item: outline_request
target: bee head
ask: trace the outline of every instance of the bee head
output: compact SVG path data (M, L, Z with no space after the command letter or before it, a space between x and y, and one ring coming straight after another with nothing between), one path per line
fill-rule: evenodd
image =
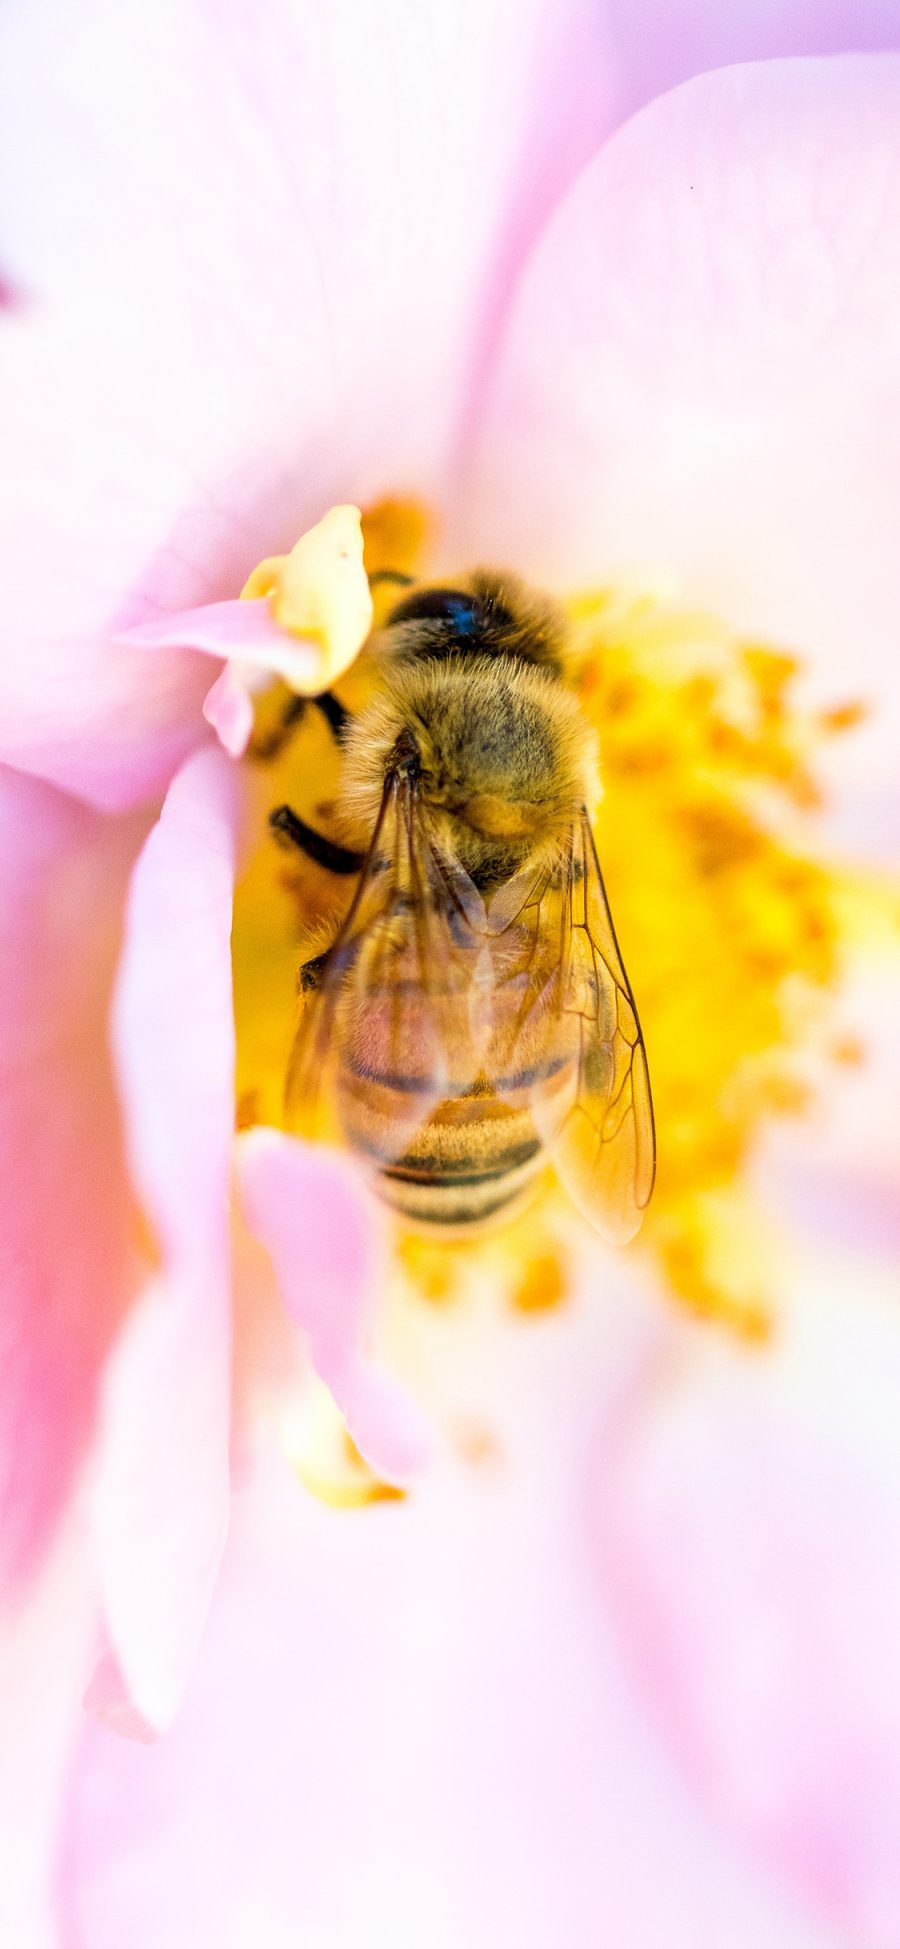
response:
M471 656L513 657L522 663L541 667L556 675L561 674L564 626L552 603L527 590L513 577L475 571L462 586L422 585L414 588L392 607L384 625L392 657L444 659Z

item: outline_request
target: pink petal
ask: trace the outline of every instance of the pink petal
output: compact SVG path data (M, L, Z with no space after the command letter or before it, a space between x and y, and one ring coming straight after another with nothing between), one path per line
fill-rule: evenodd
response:
M0 1623L0 1917L0 1940L16 1949L52 1949L58 1940L57 1888L60 1821L66 1798L73 1743L81 1722L79 1702L94 1623L93 1594L81 1523L64 1524L26 1600Z
M239 1177L246 1220L271 1255L284 1304L309 1337L312 1364L335 1398L357 1446L375 1471L389 1481L404 1484L423 1466L429 1445L422 1420L411 1401L370 1359L370 1342L386 1275L384 1237L372 1209L364 1202L354 1170L347 1159L271 1129L257 1128L238 1139Z
M136 1707L114 1653L107 1643L95 1659L91 1677L82 1701L84 1708L120 1736L150 1744L157 1736L157 1730Z
M186 1281L179 1285L171 1275L164 1284L149 1288L117 1348L107 1381L104 1425L94 1504L100 1585L108 1632L127 1697L141 1723L161 1732L172 1723L196 1655L218 1571L228 1523L229 1329L226 1288L219 1290L220 1316L212 1319L209 1287ZM85 1702L103 1708L111 1727L130 1730L122 1711L122 1687L94 1683Z
M274 620L268 598L252 600L235 600L201 606L123 631L116 640L124 647L154 650L189 647L215 657L233 657L238 665L230 664L209 690L203 704L203 714L230 755L238 758L245 751L253 726L253 711L248 688L240 667L281 674L299 690L314 689L323 657L317 643L295 639Z
M609 1275L606 1305L463 1339L435 1333L447 1392L493 1401L502 1451L491 1468L433 1475L411 1499L341 1516L306 1497L286 1469L269 1461L237 1496L232 1534L200 1664L183 1715L169 1739L146 1752L87 1731L75 1764L63 1846L62 1923L91 1949L205 1944L240 1949L250 1933L268 1949L291 1949L300 1941L347 1949L382 1941L396 1949L496 1949L603 1943L637 1949L689 1949L728 1942L732 1949L824 1949L828 1941L700 1816L656 1742L652 1724L629 1685L606 1606L593 1584L585 1518L597 1425L657 1338L637 1294Z
M894 514L900 490L900 450L896 438L896 321L900 271L900 60L888 56L771 64L710 74L653 104L607 144L559 207L524 277L493 389L483 405L475 478L462 483L458 550L506 559L561 585L613 581L674 588L757 635L780 642L813 658L820 694L862 694L880 703L883 725L846 741L845 786L868 797L873 815L890 808L896 842L900 817L890 786L899 723L894 668L900 573Z
M103 1443L95 1491L95 1516L102 1591L111 1646L138 1714L158 1729L170 1723L199 1641L227 1527L230 1337L228 1234L234 1067L230 948L234 805L230 769L217 751L195 756L178 776L134 872L114 1016L115 1047L126 1114L133 1175L158 1242L162 1264L127 1323L107 1374Z
M615 46L618 77L617 105L624 116L694 75L728 65L794 55L818 55L897 48L900 38L900 23L895 0L870 0L862 9L855 0L754 0L754 4L722 7L717 0L625 0L606 0L606 12Z
M132 1202L123 1159L119 1114L108 1050L106 1020L129 866L142 834L133 822L112 824L50 788L0 768L0 1285L0 1580L6 1592L37 1564L72 1486L73 1473L93 1427L97 1374L134 1283L130 1239Z
M222 659L234 656L263 669L271 669L285 649L286 632L273 618L268 599L242 600L236 598L166 615L122 631L117 640L124 646L154 650L188 648ZM314 666L314 646L297 644L305 668Z
M214 729L224 750L233 758L241 757L245 751L253 729L254 715L250 694L235 666L229 663L207 693L203 707L204 716Z
M897 1106L900 1096L900 939L895 940L892 953L883 944L876 952L855 952L845 968L832 1031L856 1046L859 1060L837 1065L826 1048L818 1062L808 1064L813 1096L808 1114L802 1118L772 1122L754 1158L754 1191L768 1202L808 1248L828 1245L855 1255L856 1277L877 1275L879 1259L886 1270L900 1258L900 1151L897 1144Z
M374 13L346 0L319 11L297 0L265 0L257 10L172 0L138 11L86 0L74 26L56 0L4 7L0 53L0 174L18 187L5 212L4 271L31 299L5 319L0 369L4 406L5 653L0 701L0 754L113 804L160 786L196 731L203 675L183 656L147 662L110 641L121 627L236 593L259 558L287 547L328 502L405 489L436 497L457 428L460 399L499 271L507 282L555 188L570 177L603 126L606 98L600 28L579 0L467 0L428 20L407 0L385 0Z
M781 1343L756 1357L708 1340L691 1361L661 1374L655 1397L644 1398L597 1457L598 1528L605 1585L618 1590L620 1641L683 1771L698 1787L715 1817L826 1919L843 1941L879 1949L900 1939L900 1685L896 1650L900 1628L900 1329L890 1285L880 1300L872 1274L829 1241L828 1259L808 1272Z
M312 529L305 531L285 557L269 557L256 567L237 600L198 608L123 632L119 639L123 644L157 649L174 645L193 646L230 662L204 700L204 713L232 757L243 755L254 722L249 692L276 674L296 691L313 695L324 691L356 658L372 627L373 602L364 564L364 542L359 508L343 505L330 509Z

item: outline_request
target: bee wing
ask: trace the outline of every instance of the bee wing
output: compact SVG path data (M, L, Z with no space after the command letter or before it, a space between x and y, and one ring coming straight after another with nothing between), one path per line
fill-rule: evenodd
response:
M636 1233L651 1196L655 1174L655 1133L647 1060L634 1000L619 950L588 817L583 807L572 834L567 873L561 887L548 890L541 902L541 932L546 942L558 928L558 974L554 995L559 1049L571 1054L565 1090L534 1106L535 1119L566 1187L583 1213L606 1237L624 1243Z
M479 999L490 983L482 899L457 862L434 846L415 781L397 771L388 775L375 831L350 910L330 950L301 975L300 1018L288 1071L285 1102L290 1126L306 1135L344 1136L375 1167L400 1157L439 1103L465 1089L479 1073L486 1030Z

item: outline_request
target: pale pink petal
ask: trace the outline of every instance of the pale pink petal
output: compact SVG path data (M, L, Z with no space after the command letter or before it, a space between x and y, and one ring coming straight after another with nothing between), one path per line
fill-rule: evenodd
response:
M900 815L892 783L899 694L894 679L900 579L895 513L900 493L898 322L900 315L900 59L888 56L770 64L709 74L653 104L613 138L560 205L524 277L491 396L483 401L475 476L461 482L457 551L508 560L561 585L618 579L647 588L665 587L813 660L820 694L862 694L880 704L883 726L845 741L846 782L872 806L870 843L896 847ZM877 813L894 821L878 832Z
M279 674L299 693L313 693L328 684L327 660L320 642L295 637L274 619L269 599L257 598L204 605L122 631L116 640L124 648L154 650L190 648L214 657L233 659L208 692L203 703L203 714L230 755L238 758L245 751L252 729L251 679L259 673Z
M150 1743L157 1737L157 1730L136 1707L114 1652L101 1632L101 1648L98 1654L96 1642L93 1649L93 1662L90 1680L83 1694L82 1704L85 1709L122 1737Z
M343 0L318 10L299 0L264 0L257 6L170 0L139 10L88 0L71 16L63 0L12 0L3 8L0 53L0 178L16 186L3 215L4 272L27 297L4 321L0 377L4 403L3 593L7 609L0 701L3 755L114 803L156 784L196 726L203 679L182 656L150 663L110 643L120 627L236 593L259 558L286 549L329 502L406 489L438 497L485 311L493 305L498 267L507 281L538 219L605 126L607 91L600 20L578 0L469 0L425 15L413 0L387 0L374 11Z
M767 1201L807 1247L831 1244L841 1253L854 1252L860 1280L900 1259L900 1148L897 1141L897 1106L900 1101L900 938L895 939L892 950L855 954L846 969L831 1026L832 1038L842 1037L857 1056L852 1062L836 1063L827 1042L818 1060L807 1060L812 1097L805 1116L771 1122L753 1160L754 1193Z
M609 1267L604 1304L572 1314L462 1337L472 1372L454 1356L455 1334L436 1328L434 1354L458 1399L492 1403L499 1450L491 1465L433 1475L412 1498L349 1515L320 1506L271 1460L237 1494L233 1530L200 1662L177 1727L149 1752L87 1730L75 1765L62 1853L62 1919L73 1940L96 1949L197 1949L243 1949L248 1939L279 1949L306 1942L334 1949L498 1949L606 1943L636 1949L823 1949L832 1943L701 1815L656 1741L653 1724L631 1686L603 1595L597 1596L589 1547L587 1473L598 1425L657 1337L638 1296Z
M94 1421L97 1374L133 1286L131 1206L106 1026L128 871L143 832L132 822L113 824L52 789L0 767L0 1392L0 1581L6 1594L37 1561L56 1522Z
M356 1174L346 1158L271 1129L257 1128L238 1139L238 1172L246 1221L270 1253L285 1306L308 1336L313 1366L333 1395L360 1450L374 1470L389 1481L402 1485L423 1466L429 1448L423 1419L401 1388L375 1365L371 1349L387 1267L384 1236L376 1214L364 1200Z
M686 1778L698 1788L713 1816L829 1921L840 1939L864 1949L886 1949L900 1938L900 1677L897 1656L900 1622L900 1331L892 1280L879 1296L873 1270L828 1240L828 1255L806 1272L779 1342L755 1356L707 1338L690 1360L661 1370L654 1398L645 1391L597 1453L594 1472L601 1573L618 1596L620 1640Z
M0 1940L11 1949L58 1949L57 1879L60 1820L65 1801L73 1743L80 1725L80 1696L94 1628L94 1594L82 1524L74 1513L58 1534L40 1574L19 1606L0 1621Z
M223 756L212 749L195 757L178 776L134 872L114 1014L115 1045L126 1116L133 1177L160 1250L161 1266L129 1318L106 1375L104 1426L94 1499L101 1586L110 1641L128 1693L141 1716L157 1729L171 1721L197 1647L220 1559L227 1524L230 1358L229 1207L234 1075L230 948L234 808L232 773Z
M604 0L617 76L617 107L622 115L632 112L657 95L702 72L732 64L795 55L819 55L895 49L900 45L900 11L895 0L867 0L863 7L855 0L743 0L740 5L722 6L719 0Z
M286 631L274 620L268 599L241 600L236 599L208 604L172 614L163 614L153 620L122 631L117 640L124 647L154 650L190 648L220 659L236 657L262 669L276 668L276 660L285 647ZM312 667L313 645L297 645L305 653L304 664Z
M128 1322L107 1377L94 1510L100 1584L107 1628L125 1693L141 1724L161 1732L173 1721L199 1645L228 1527L229 1331L226 1287L172 1278L149 1289ZM117 1730L134 1731L122 1710L122 1689L96 1681L86 1698ZM212 1300L218 1299L218 1317L213 1317Z
M147 841L133 874L114 1012L114 1039L134 1178L167 1262L179 1266L220 1267L224 1251L222 1219L228 1208L234 1079L234 1032L232 1014L230 948L236 797L233 773L217 751L197 753L174 781L159 821Z
M204 700L203 712L231 757L241 757L250 739L253 721L251 691L268 677L278 675L298 693L316 694L325 690L355 659L372 626L373 604L364 565L360 510L347 505L332 509L283 556L270 557L256 567L238 600L199 608L124 632L118 641L139 647L158 648L181 643L231 660Z
M278 675L301 691L320 692L345 671L355 659L372 627L373 603L365 566L361 510L347 503L331 508L282 555L270 555L255 567L236 601L207 605L122 632L118 639L123 645L154 648L194 647L218 657L226 656L255 671Z
M243 756L252 733L254 716L250 693L238 669L229 663L209 690L203 704L203 715L214 729L224 750L233 758Z

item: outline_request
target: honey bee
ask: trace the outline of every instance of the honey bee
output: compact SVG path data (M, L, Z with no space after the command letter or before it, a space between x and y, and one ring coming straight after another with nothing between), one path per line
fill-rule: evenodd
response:
M354 715L332 694L315 700L340 750L335 837L313 829L287 804L271 812L271 827L352 891L318 951L299 971L300 1015L286 1086L288 1124L308 1132L323 1102L344 1139L371 1171L379 1195L420 1226L458 1230L484 1224L523 1196L549 1158L583 1213L607 1237L622 1242L635 1234L651 1196L655 1167L654 1125L647 1064L635 1003L617 944L587 810L599 794L594 738L568 671L564 620L551 603L510 577L479 571L451 586L408 585L363 651L372 678L368 700Z

